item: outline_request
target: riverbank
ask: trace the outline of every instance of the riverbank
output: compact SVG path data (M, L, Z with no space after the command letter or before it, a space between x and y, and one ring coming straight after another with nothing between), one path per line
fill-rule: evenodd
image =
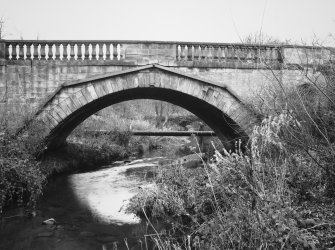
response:
M36 160L35 152L40 148L39 143L39 129L44 129L34 125L34 130L29 130L25 136L15 137L12 133L6 132L0 136L0 168L0 174L1 178L0 183L1 190L0 197L0 215L2 214L2 210L17 207L24 207L33 211L35 208L37 198L41 195L46 184L49 179L59 175L73 173L78 171L82 172L95 170L102 166L110 164L116 161L126 160L163 154L173 156L186 154L190 152L189 148L184 146L188 140L177 138L156 138L142 137L134 139L127 131L117 131L108 135L100 136L85 136L84 131L76 134L69 137L67 143L57 150L39 156L39 160Z
M333 190L334 183L328 173L318 166L303 149L296 146L294 134L299 133L301 128L292 125L294 121L289 113L285 113L264 120L260 126L256 127L251 137L251 147L244 154L240 149L233 153L226 152L222 155L216 150L213 161L196 168L188 168L178 165L160 169L155 180L155 189L143 191L133 198L128 210L150 220L159 220L170 225L172 229L166 232L157 231L156 235L152 235L158 249L333 249L335 245L335 203ZM323 159L323 166L333 167L328 165L330 155ZM332 151L332 146L327 145L322 149ZM321 155L323 151L319 151L319 155L313 155L321 161Z
M93 171L60 175L50 180L43 194L38 201L35 217L27 217L24 210L13 210L7 214L0 224L0 249L32 249L36 250L57 249L116 249L120 250L129 248L138 249L152 243L146 242L144 235L154 233L153 229L133 214L129 214L124 211L129 198L136 194L140 189L149 185L153 176L148 173L153 173L161 157L138 160L127 163L112 164ZM56 220L55 224L43 225L43 221L52 218ZM162 229L161 225L155 223L155 228ZM21 212L21 216L9 217L11 216Z
M42 155L36 156L36 152L40 152L39 128L35 125L34 130L28 130L27 134L20 136L16 136L15 134L5 130L0 137L0 217L4 209L19 207L25 207L30 210L34 210L36 205L36 201L41 194L48 180L56 175L72 173L76 171L86 171L99 168L100 166L109 164L114 161L124 159L128 157L129 153L126 148L112 143L104 143L99 138L95 140L91 140L90 143L68 143L59 149Z

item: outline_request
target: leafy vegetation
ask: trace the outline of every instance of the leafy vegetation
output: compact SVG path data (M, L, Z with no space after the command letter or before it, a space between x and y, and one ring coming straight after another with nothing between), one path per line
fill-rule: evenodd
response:
M250 153L244 154L239 151L232 153L226 152L224 157L216 150L215 161L195 170L187 169L180 166L173 168L161 170L156 181L156 189L143 191L132 200L129 210L136 213L149 218L159 218L171 224L173 229L166 235L156 235L154 241L163 249L269 249L314 248L330 244L331 238L323 241L314 234L312 229L318 225L325 226L330 233L335 226L319 219L305 219L303 213L298 211L299 202L312 198L301 195L309 192L322 197L321 191L326 191L327 181L322 170L302 152L289 152L286 135L299 129L290 113L285 113L280 115L265 119L260 126L256 127L252 136Z
M250 139L250 146L244 151L237 147L235 151L221 154L216 150L214 160L197 169L187 169L181 166L161 170L156 179L154 189L141 191L131 202L129 211L134 212L150 220L159 219L170 224L172 229L167 232L157 232L153 239L159 249L325 249L334 247L335 231L334 207L335 189L335 132L334 128L335 100L335 71L334 66L331 61L316 78L311 67L300 70L305 83L297 87L286 87L274 73L273 89L264 89L264 98L253 104L265 118L261 124L255 127Z
M0 139L0 215L6 206L14 205L34 207L36 204L37 198L41 195L44 185L46 182L46 176L41 169L40 164L36 159L35 154L40 148L41 144L39 138L40 131L42 127L36 124L28 130L26 135L22 137L17 137L11 132L5 129L1 130Z

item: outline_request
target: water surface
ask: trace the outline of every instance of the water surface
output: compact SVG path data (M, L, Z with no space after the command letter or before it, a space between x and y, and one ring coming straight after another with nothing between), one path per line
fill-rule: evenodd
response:
M126 245L131 249L145 249L143 235L153 232L146 221L142 221L133 214L126 213L125 209L130 199L142 188L146 188L151 183L147 178L161 157L134 161L126 164L114 164L92 172L80 173L59 177L50 182L38 204L37 216L29 219L22 210L11 211L3 217L10 217L0 222L0 249L31 249L35 250L58 249L128 249ZM54 225L42 225L43 220L53 218L58 222Z

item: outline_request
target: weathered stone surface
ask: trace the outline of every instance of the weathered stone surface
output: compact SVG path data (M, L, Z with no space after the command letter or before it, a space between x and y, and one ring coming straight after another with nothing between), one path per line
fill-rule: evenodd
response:
M93 100L98 99L98 96L91 82L86 88Z
M122 79L122 77L117 77L116 79L115 77L114 86L114 90L115 92L120 91L124 89L124 86L123 85L127 82L123 82L126 80Z
M82 105L83 105L81 101L80 100L81 96L82 98L82 93L80 91L76 91L78 92L75 92L72 96L71 100L78 110Z
M221 111L232 119L243 129L247 131L257 120L253 114L242 104L247 100L252 100L266 94L269 88L280 83L292 89L306 81L305 75L306 63L322 64L335 57L334 50L327 48L299 47L287 46L260 46L244 45L183 43L123 41L103 41L110 49L110 54L106 55L99 50L99 61L93 55L90 61L86 53L82 60L73 60L73 54L71 60L59 60L60 56L56 56L56 60L35 59L25 60L16 54L17 60L7 58L8 46L16 42L0 40L0 103L3 107L3 99L14 113L28 106L32 111L45 100L49 99L39 117L50 129L56 129L58 124L66 118L93 101L116 92L123 94L131 89L135 89L146 97L146 91L158 91L159 98L173 101L191 109L196 113L199 101L203 100L212 107ZM311 78L317 76L320 82L325 78L313 69L307 72ZM26 41L16 41L27 46L35 46ZM159 62L160 65L147 65ZM204 117L209 116L202 110ZM188 99L187 103L180 99ZM43 41L38 42L44 47ZM140 65L142 70L136 70ZM82 40L79 44L85 44ZM164 96L159 93L172 96ZM104 61L100 59L106 57Z
M56 105L52 107L52 112L57 114L60 118L60 121L59 122L66 118L67 116L67 114L57 105Z
M107 93L103 87L103 82L101 83L93 83L93 86L98 97L101 97L107 94Z

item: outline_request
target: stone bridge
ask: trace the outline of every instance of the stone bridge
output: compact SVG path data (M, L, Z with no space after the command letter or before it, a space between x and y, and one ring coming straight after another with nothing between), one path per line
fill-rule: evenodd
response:
M51 41L0 40L0 94L1 108L14 113L33 113L33 119L45 123L48 148L59 146L74 128L89 116L106 107L119 102L135 99L155 99L169 102L187 109L207 123L224 142L230 142L239 139L246 140L252 131L253 126L260 118L249 104L261 96L264 91L279 82L285 86L295 87L305 83L305 74L319 75L318 69L331 59L334 59L334 51L330 48L299 46L203 43L141 41Z

